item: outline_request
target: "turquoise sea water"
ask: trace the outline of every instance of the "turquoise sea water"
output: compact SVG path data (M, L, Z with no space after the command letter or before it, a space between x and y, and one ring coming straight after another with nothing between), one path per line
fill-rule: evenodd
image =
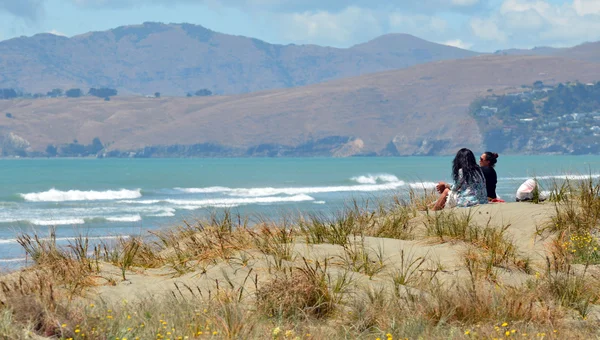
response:
M261 214L275 217L284 212L311 211L332 211L341 207L351 198L385 199L391 195L407 193L409 189L433 188L435 182L440 180L449 181L452 157L406 157L402 158L327 158L273 159L257 158L233 159L0 159L0 267L23 263L24 254L14 239L19 233L35 231L42 235L46 235L49 228L55 227L60 241L67 244L73 235L84 234L100 239L122 235L143 234L147 231L176 225L185 219L200 218L215 210L229 209L247 215ZM512 200L517 188L525 179L535 176L548 183L566 176L598 176L600 172L600 156L501 156L496 168L499 179L497 192L503 199Z

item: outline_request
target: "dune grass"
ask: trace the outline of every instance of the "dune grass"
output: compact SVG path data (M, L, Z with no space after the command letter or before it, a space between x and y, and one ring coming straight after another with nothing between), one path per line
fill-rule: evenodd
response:
M383 204L350 202L346 208L328 215L283 216L275 222L263 218L252 225L247 218L226 211L201 221L185 222L170 229L136 237L123 238L112 244L91 244L84 235L65 247L58 246L53 232L48 236L20 235L18 241L35 264L27 268L0 277L0 338L23 339L46 337L64 339L137 339L270 338L275 339L348 338L387 339L450 338L454 339L519 337L531 339L594 338L600 335L597 324L600 313L600 274L597 237L600 214L600 183L590 180L563 183L550 203L555 211L536 232L549 240L544 262L534 262L518 247L510 233L511 224L495 225L492 218L482 219L477 208L435 212L427 211L427 205L434 197L412 193ZM145 277L154 280L173 280L169 288L161 294L113 297L110 289L133 287ZM441 246L456 259L452 265L433 255Z

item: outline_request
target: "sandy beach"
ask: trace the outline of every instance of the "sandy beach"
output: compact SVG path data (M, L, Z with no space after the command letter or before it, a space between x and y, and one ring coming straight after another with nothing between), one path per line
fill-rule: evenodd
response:
M104 299L118 301L122 299L143 298L156 295L170 295L173 291L177 292L174 284L216 290L217 281L222 283L230 280L239 286L250 270L257 275L260 282L267 281L272 275L269 270L273 256L265 255L257 250L250 249L245 251L251 259L245 266L236 261L221 261L203 266L198 270L178 276L168 267L127 272L127 279L113 286L106 283L106 278L114 278L117 282L122 273L118 267L105 263L96 281L98 285L95 290ZM364 237L364 247L374 253L381 252L385 269L370 278L362 273L353 273L355 278L365 284L383 284L401 262L400 257L402 253L414 258L422 257L426 259L427 266L423 266L421 270L434 270L439 266L444 268L441 274L448 279L467 274L461 257L468 245L458 240L441 243L438 239L423 236L422 240L403 240L375 237ZM472 209L474 220L477 225L507 226L507 236L513 240L519 254L532 260L532 264L542 270L547 256L548 239L536 234L537 229L550 222L550 218L554 212L554 206L550 204L508 203L483 205ZM291 257L296 261L286 261L286 266L292 267L301 265L303 258L313 261L329 261L333 264L330 270L337 271L345 250L341 245L325 244L308 244L300 240L293 244ZM508 284L525 280L528 275L513 271L507 271L502 277ZM253 296L254 282L246 282L246 290L249 296ZM463 213L462 209L455 209L459 213ZM416 219L423 218L423 212Z
M59 324L58 328L44 324L45 336L64 338L109 338L173 338L324 338L329 337L374 338L455 338L486 337L561 338L567 331L573 338L586 338L596 333L593 326L600 322L600 308L597 304L598 265L595 258L582 264L574 239L567 226L559 232L555 228L574 206L565 202L491 204L438 212L416 210L416 206L397 206L368 210L355 206L329 220L305 217L288 225L236 226L232 216L178 228L158 235L159 243L146 243L142 240L125 240L115 249L96 250L97 258L76 259L54 254L53 265L38 257L38 265L4 277L3 301L36 297L37 301L69 301L70 313L48 313L42 323ZM46 292L44 283L35 278L53 269L52 292ZM74 267L62 272L56 266L57 261ZM36 334L30 320L23 327L31 334ZM27 313L15 308L14 317L24 318ZM152 322L160 324L156 330L147 331ZM165 322L176 324L168 334ZM561 241L570 236L571 243Z

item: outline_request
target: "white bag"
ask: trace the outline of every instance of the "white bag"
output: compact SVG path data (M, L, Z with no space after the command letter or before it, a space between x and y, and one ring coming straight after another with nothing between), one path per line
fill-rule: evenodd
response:
M516 193L516 197L517 201L530 200L534 199L533 198L533 192L535 189L537 185L536 181L532 179L528 179L519 187Z
M519 187L516 193L516 201L524 201L533 200L533 193L537 186L537 182L533 179L528 179ZM540 201L546 200L549 196L549 192L545 191L541 191L537 194Z

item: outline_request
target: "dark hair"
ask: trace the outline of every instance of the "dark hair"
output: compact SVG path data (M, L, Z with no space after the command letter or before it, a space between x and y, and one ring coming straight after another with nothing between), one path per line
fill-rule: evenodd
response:
M497 158L499 157L498 153L494 153L487 151L483 153L486 155L486 160L489 161L489 165L490 167L494 167L497 162Z
M460 178L459 177L459 170L462 169L463 179L466 183L470 183L474 182L475 176L483 177L483 174L480 168L472 151L466 148L461 148L457 153L453 161L452 171L452 175L454 182L458 182Z

